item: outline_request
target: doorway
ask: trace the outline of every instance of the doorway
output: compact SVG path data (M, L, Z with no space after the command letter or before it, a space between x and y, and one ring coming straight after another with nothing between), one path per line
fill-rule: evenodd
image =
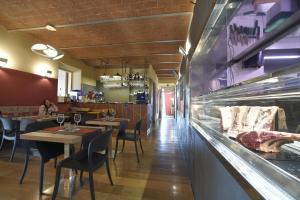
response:
M161 89L161 114L162 118L170 117L174 117L175 111L175 89L172 87L165 87Z

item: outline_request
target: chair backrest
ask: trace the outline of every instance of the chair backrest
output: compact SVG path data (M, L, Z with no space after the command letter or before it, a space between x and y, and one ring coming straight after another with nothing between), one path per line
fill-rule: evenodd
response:
M0 118L1 120L3 129L7 131L12 131L13 129L13 120L10 118L2 117Z
M101 130L98 130L93 133L86 134L83 136L82 137L82 141L81 148L82 150L85 149L87 150L89 146L89 143L96 137L101 134Z
M91 165L93 159L92 156L94 152L102 151L105 150L105 155L108 155L108 148L110 141L112 133L112 131L111 129L102 134L100 134L91 140L88 147L88 160Z
M125 135L125 131L128 126L128 121L126 120L122 121L120 123L118 135Z
M32 148L37 148L44 161L47 162L49 159L54 158L64 153L64 144L51 142L47 142L39 141L41 142L35 141L27 141L29 147ZM35 122L28 125L25 132L32 132L41 130L46 128L55 127L59 125L56 122L52 121L43 121L41 122Z
M20 130L21 132L25 132L28 125L36 122L35 121L35 120L28 118L26 119L22 119L20 122Z
M44 121L40 122L35 122L27 125L25 133L26 132L32 132L40 130L47 128L58 126L58 124L56 122L52 121Z
M140 136L140 132L142 124L142 120L140 120L136 123L134 131L135 136L137 133L137 131Z
M81 119L80 123L81 125L85 125L85 122L91 120L93 120L97 118L97 115L96 114L82 113L84 112L78 114L81 114Z

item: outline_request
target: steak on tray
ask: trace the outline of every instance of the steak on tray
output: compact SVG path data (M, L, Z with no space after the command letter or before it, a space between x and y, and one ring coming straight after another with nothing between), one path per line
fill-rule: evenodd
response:
M292 143L295 141L300 141L300 134L294 134L285 132L269 131L247 131L245 132L241 132L236 138L239 143L248 148L264 152L279 152L280 150L280 146L287 143Z

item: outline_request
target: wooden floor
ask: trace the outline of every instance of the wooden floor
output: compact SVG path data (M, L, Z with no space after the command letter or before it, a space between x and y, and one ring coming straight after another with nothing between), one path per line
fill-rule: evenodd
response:
M115 185L111 186L106 175L105 166L97 171L94 178L95 184L96 199L111 200L127 200L150 199L161 200L173 199L188 200L193 199L190 183L186 175L184 162L177 145L177 141L175 131L175 121L172 119L163 119L159 127L154 130L151 135L143 138L143 145L145 153L140 164L137 163L134 151L134 146L127 141L124 152L119 154L115 162L110 161L113 180ZM23 166L24 153L18 148L14 163L9 162L10 149L0 151L0 200L24 200L51 199L51 196L44 195L39 197L38 192L39 158L31 158L29 165L28 173L23 184L19 186L18 182ZM54 184L55 170L53 167L53 162L46 163L45 174L44 188L47 188ZM77 191L73 198L79 200L90 199L89 186L85 175L86 180L84 186ZM59 197L56 199L65 199Z

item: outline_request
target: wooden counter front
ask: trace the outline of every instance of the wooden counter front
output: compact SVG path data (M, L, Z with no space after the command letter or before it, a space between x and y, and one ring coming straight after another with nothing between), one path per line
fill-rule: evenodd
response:
M148 112L148 104L137 104L117 103L78 103L74 104L70 104L71 107L90 108L91 113L95 110L106 109L114 109L116 112L116 118L126 118L130 119L128 126L129 129L133 129L135 124L138 120L142 119L143 123L142 124L142 131L145 132L149 129L151 124L150 120L151 116L147 116L152 112Z

